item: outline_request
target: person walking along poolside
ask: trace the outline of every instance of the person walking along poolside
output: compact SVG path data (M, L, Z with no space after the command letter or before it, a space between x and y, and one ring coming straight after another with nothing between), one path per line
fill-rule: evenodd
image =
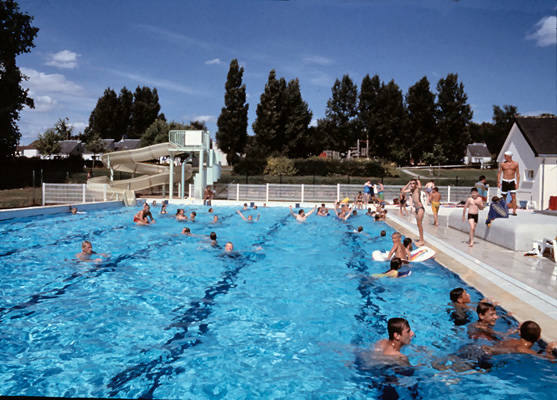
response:
M498 187L501 191L501 193L505 198L509 192L511 196L511 202L507 205L514 210L512 215L516 215L516 191L519 187L520 181L519 166L518 162L512 160L513 153L507 150L504 154L504 161L500 163L497 177Z
M422 186L419 179L411 179L407 184L402 190L402 192L410 191L412 202L414 208L416 221L418 229L419 234L419 238L415 245L420 246L424 246L423 225L423 220L425 209L421 201L421 190Z

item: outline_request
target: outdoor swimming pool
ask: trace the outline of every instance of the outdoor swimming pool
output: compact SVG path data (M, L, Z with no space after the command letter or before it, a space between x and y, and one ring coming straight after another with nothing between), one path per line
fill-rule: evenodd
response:
M152 209L157 224L141 228L130 222L137 209L119 208L73 216L69 214L5 221L0 224L0 249L0 395L28 395L82 397L127 397L235 399L254 398L394 398L394 391L402 398L447 399L553 398L557 364L529 356L499 356L492 359L493 368L488 373L440 372L431 367L432 360L455 352L469 341L465 326L455 326L448 313L448 292L455 287L466 287L475 302L483 296L433 260L413 266L413 274L409 278L370 280L366 276L387 270L386 264L370 260L371 250L390 248L392 228L362 215L342 223L331 217L310 216L306 224L297 223L284 207L246 211L247 215L261 213L261 221L252 225L241 220L233 207L217 207L216 212L223 222L213 226L206 207L186 207L199 213L197 222L176 222L173 217L177 206L170 206L168 216L158 216L159 208ZM422 364L412 369L358 368L355 353L386 336L386 319L397 316L407 318L416 334L411 345L403 349L413 365ZM217 233L220 246L231 240L240 254L236 257L226 256L203 238L180 235L181 227L188 226L194 234ZM110 253L109 259L99 264L74 261L84 239L91 240L95 251ZM501 310L496 330L505 331L518 324ZM350 233L360 224L369 237ZM381 229L387 230L387 238L378 237Z

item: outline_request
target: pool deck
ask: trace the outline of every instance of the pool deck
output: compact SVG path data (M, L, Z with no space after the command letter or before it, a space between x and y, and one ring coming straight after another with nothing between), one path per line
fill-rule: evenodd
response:
M496 301L520 321L533 320L539 323L542 328L542 337L547 341L557 341L557 264L547 258L523 256L523 252L511 250L481 239L476 239L474 247L468 247L468 234L447 226L448 215L452 211L440 209L440 226L436 227L432 225L432 216L429 211L424 218L424 237L427 245L438 252L436 260L452 271L456 273L465 281L479 290L487 297ZM388 223L404 234L416 239L418 234L414 216L411 212L408 216L401 216L396 208L388 210Z

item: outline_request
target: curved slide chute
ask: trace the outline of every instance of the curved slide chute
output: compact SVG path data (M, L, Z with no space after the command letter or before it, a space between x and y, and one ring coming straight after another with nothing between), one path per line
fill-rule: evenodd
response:
M120 180L111 182L109 178L105 176L92 178L88 180L87 185L88 190L103 192L106 186L107 193L116 194L122 198L127 206L135 205L135 191L148 189L152 187L168 184L170 171L169 166L151 164L144 161L157 160L161 157L182 153L177 146L168 142L153 145L137 149L120 151L103 154L102 161L105 166L113 170L131 173L141 175L130 179ZM185 179L189 179L192 174L192 168L190 164L186 164ZM178 182L181 174L180 168L174 168L174 182Z

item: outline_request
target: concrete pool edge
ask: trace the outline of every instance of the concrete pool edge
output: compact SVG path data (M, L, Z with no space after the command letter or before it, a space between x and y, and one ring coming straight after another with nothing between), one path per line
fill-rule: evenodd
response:
M480 291L487 297L492 298L497 301L519 321L533 320L539 323L542 328L542 338L548 342L557 341L557 301L533 288L511 277L483 262L462 252L432 235L427 235L425 239L427 245L435 249L437 253L436 261L449 270L455 273L468 284ZM387 223L405 235L417 236L417 227L390 215Z
M80 203L76 203L60 205L44 206L20 208L4 209L0 210L0 221L9 220L9 219L31 217L64 213L68 213L70 207L75 207L80 211L88 211L123 206L123 201L110 201L102 202Z

